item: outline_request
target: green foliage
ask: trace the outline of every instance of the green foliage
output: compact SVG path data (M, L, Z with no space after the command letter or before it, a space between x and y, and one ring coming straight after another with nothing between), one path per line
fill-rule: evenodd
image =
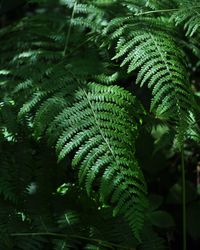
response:
M131 94L117 86L110 86L108 87L92 83L88 85L88 90L81 89L75 93L75 103L73 106L63 110L56 118L50 128L48 133L53 134L55 130L63 130L62 134L59 138L56 148L59 153L59 160L63 159L71 150L76 149L76 153L71 166L79 166L79 178L80 182L85 182L86 189L89 195L95 182L100 178L100 193L101 199L105 201L110 197L111 202L115 204L114 215L119 212L123 213L129 222L136 236L139 237L139 233L143 225L144 209L147 205L146 198L146 188L144 183L143 176L134 155L134 142L136 138L137 130L137 126L136 122L138 109L136 112L137 102L135 105L135 99Z
M175 15L172 15L172 20L174 20L177 26L178 25L182 25L183 27L186 31L186 36L192 36L199 31L199 27L200 27L199 23L200 19L199 16L200 12L199 11L200 7L199 2L198 0L193 1L192 5L191 7L191 2L187 0L183 0L185 1L180 1L178 11L173 14Z
M174 170L166 170L165 165L177 165L177 151L185 150L187 156L187 148L198 147L200 139L199 126L199 88L195 73L199 73L200 56L199 39L199 1L137 0L92 0L88 1L62 0L33 0L26 3L24 17L3 27L0 31L0 46L1 50L0 69L0 156L1 160L0 177L0 243L3 249L56 249L161 249L168 249L167 235L176 225L172 216L164 209L165 202L173 203L173 195L177 189L181 190L177 177L168 181L160 192L170 192L166 200L156 198L152 206L152 195L148 204L147 185L151 194L152 182L162 185ZM190 226L189 233L198 239L197 230ZM187 202L193 202L198 196L192 188L193 198ZM2 7L6 17L7 11L7 7ZM192 217L189 226L194 222ZM54 155L55 150L58 160Z
M153 98L151 104L151 110L154 111L158 118L172 118L178 115L183 117L187 117L188 108L191 106L191 100L190 89L188 85L187 72L183 61L184 57L183 53L177 46L175 42L171 36L161 30L161 27L165 25L165 23L153 18L132 19L130 17L113 21L114 25L110 24L110 29L116 29L112 36L114 39L118 38L117 46L116 49L117 53L113 59L124 57L121 66L128 64L128 74L139 68L140 69L137 76L136 83L140 83L142 87L146 82L149 88L152 88ZM112 26L122 26L117 29Z
M111 59L119 61L122 57L122 62L120 62L120 66L128 65L128 74L137 70L136 83L139 83L142 87L145 83L152 91L152 99L150 109L151 112L155 113L156 118L163 120L174 120L177 122L178 144L182 144L185 137L185 134L189 128L189 122L188 118L190 110L193 110L195 105L192 100L193 98L193 94L189 85L187 68L186 67L186 59L181 47L177 45L176 33L172 30L175 28L171 26L165 18L155 17L138 17L137 13L131 18L132 8L129 16L114 18L105 30L105 33L111 33L111 39L116 40L117 42L115 56Z

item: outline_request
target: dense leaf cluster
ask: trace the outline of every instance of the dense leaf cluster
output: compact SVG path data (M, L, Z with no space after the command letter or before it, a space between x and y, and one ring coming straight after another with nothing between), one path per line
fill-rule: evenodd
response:
M0 140L1 144L0 153L1 160L0 177L0 245L5 249L133 249L168 249L170 243L167 239L165 229L175 227L173 220L167 212L158 210L161 205L158 198L147 197L147 183L150 175L144 178L145 168L140 156L148 148L144 144L137 150L138 142L146 132L154 138L155 151L169 150L169 146L176 152L182 151L188 140L198 146L200 141L197 87L192 80L192 68L198 69L200 56L199 41L199 19L200 1L136 0L90 0L86 1L66 0L33 0L26 3L31 6L31 11L18 21L2 28L0 32L0 45L1 51L0 66ZM58 157L58 163L54 154L54 147ZM164 230L157 229L166 225ZM160 127L161 134L157 133Z

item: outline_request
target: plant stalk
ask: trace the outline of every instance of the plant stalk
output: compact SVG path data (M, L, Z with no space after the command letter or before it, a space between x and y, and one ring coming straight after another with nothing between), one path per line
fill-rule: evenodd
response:
M67 47L68 47L69 39L71 31L72 26L72 22L74 18L76 7L77 3L76 1L73 7L72 13L69 26L67 34L65 43L65 47L63 53L64 57L66 55Z
M182 235L183 239L182 237L183 250L186 250L187 248L187 241L186 236L187 238L186 231L186 188L185 171L184 154L184 150L182 145L181 152L181 164L182 180L182 224L183 222L182 227Z
M67 238L69 237L79 239L86 240L98 243L99 245L104 246L111 249L116 248L118 248L128 250L136 250L135 248L131 248L121 245L120 245L113 243L108 242L103 240L91 238L86 237L78 235L69 235L69 236L65 234L56 233L50 232L33 232L31 233L11 233L10 235L14 237L17 236L25 236L29 237L40 236L49 236L56 237Z

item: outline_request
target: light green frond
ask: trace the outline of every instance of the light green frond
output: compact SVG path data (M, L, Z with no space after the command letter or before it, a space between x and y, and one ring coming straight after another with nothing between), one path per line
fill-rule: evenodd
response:
M188 110L192 110L192 92L189 83L187 71L184 59L184 54L171 34L165 31L165 24L161 25L162 21L158 18L145 18L125 17L123 18L117 18L111 21L110 25L107 30L108 35L110 31L116 30L119 35L115 36L112 31L111 38L117 40L116 54L113 58L113 60L121 61L121 67L127 65L128 69L128 73L136 72L137 74L136 82L142 86L145 84L152 90L152 94L151 111L155 113L156 117L163 119L175 119L179 123L185 116L185 120L180 123L184 123L185 131L186 132L188 124L187 122ZM117 29L120 29L120 33L118 33ZM119 24L122 27L118 28Z
M143 176L134 155L134 142L137 136L137 124L135 119L136 113L136 108L141 108L135 106L135 98L127 91L117 86L105 86L93 83L90 83L86 89L81 89L77 91L75 104L71 107L67 108L54 120L59 121L61 117L65 126L64 131L58 140L56 148L59 153L59 159L63 159L70 151L76 150L74 158L72 162L75 167L79 166L79 178L81 182L85 182L87 192L90 193L93 189L93 182L97 183L106 190L106 196L111 202L115 208L116 214L121 213L125 215L130 223L135 234L138 238L141 229L144 214L142 214L147 204L145 196L146 194L146 188ZM131 221L135 218L125 214L136 211L140 212L141 220L135 221ZM126 198L122 195L115 195L116 191L127 194ZM105 195L101 187L99 193L102 197ZM123 209L128 202L127 210ZM106 185L108 181L111 185Z

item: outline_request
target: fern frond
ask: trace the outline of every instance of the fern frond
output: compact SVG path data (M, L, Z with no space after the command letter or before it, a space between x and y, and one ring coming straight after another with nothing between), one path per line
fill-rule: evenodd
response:
M138 0L126 0L122 2L120 1L119 0L118 4L122 4L121 5L126 7L129 11L137 15L138 14L139 14L148 9L146 6L146 0L136 1Z
M180 1L178 10L173 14L171 18L175 23L177 26L181 24L186 31L186 36L192 36L196 33L199 32L200 22L200 6L199 1L196 0L191 2L192 1L184 0L185 1Z
M107 84L111 84L115 83L118 79L119 78L119 74L117 71L116 73L112 73L114 74L108 76L104 74L98 75L96 76L96 80L100 82L102 85L102 83Z
M59 153L59 160L63 159L68 153L75 149L76 151L72 164L80 168L79 172L80 180L84 181L88 194L92 191L94 182L100 178L100 194L103 200L110 200L115 206L115 214L122 213L129 222L137 238L139 238L139 234L143 225L144 210L147 205L146 197L146 188L143 176L134 155L134 142L137 136L136 110L135 103L135 98L128 92L117 86L104 86L93 83L88 85L88 90L81 89L75 93L76 100L75 104L71 107L64 110L56 119L56 124L62 123L64 127L64 131L58 140L56 148Z
M112 39L117 39L116 54L113 58L113 60L118 60L122 59L121 66L128 65L128 73L138 70L136 82L143 86L145 83L152 91L151 111L155 113L157 118L164 119L173 119L179 122L181 121L182 126L181 130L182 132L187 130L187 123L188 109L192 109L192 93L189 84L187 71L184 59L184 53L173 38L168 32L164 31L165 25L161 28L162 21L160 19L150 18L139 18L125 17L112 20L107 32L115 30L111 35Z
M103 9L99 8L98 5L96 7L94 4L90 3L77 3L75 0L74 2L70 1L65 1L67 5L69 8L73 8L73 10L76 16L71 20L71 24L77 26L86 28L90 28L93 31L100 31L102 26L105 26L105 23L107 23L103 16L104 16L104 12Z
M41 105L37 111L35 115L34 122L34 129L36 137L38 137L42 135L42 133L43 135L45 130L52 121L57 114L64 108L67 106L67 102L66 101L62 96L57 95L52 97L51 97L44 101ZM51 110L51 112L49 115L49 111Z

